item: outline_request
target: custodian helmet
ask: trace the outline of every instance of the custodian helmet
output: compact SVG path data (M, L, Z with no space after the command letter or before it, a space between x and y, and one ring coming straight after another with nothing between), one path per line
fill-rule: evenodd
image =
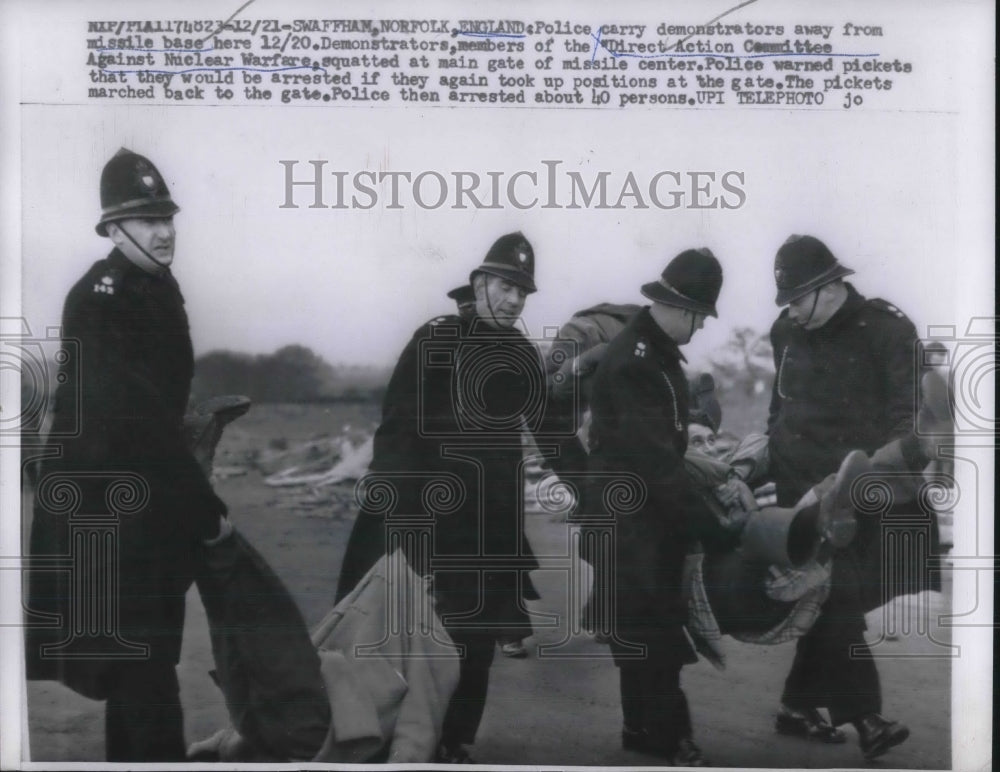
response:
M645 284L641 287L641 293L649 299L657 303L677 307L708 316L718 317L715 305L721 290L723 277L721 265L708 248L686 250L676 256L667 266L662 273L659 281Z
M470 284L475 273L485 273L500 277L519 286L529 293L537 291L534 279L534 255L532 246L521 232L515 232L501 237L494 242L481 265L474 269L470 275Z
M813 236L792 234L779 249L775 258L774 271L777 290L776 302L777 306L784 306L813 291L840 278L854 273L854 271L840 264L823 242Z
M148 159L122 147L104 167L100 183L101 217L96 227L97 234L107 236L106 223L136 217L169 217L179 211L179 207L173 202L162 175Z

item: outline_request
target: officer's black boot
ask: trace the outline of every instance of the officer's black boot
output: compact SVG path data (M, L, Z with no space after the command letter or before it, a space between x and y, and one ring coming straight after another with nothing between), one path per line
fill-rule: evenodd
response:
M866 759L871 759L883 754L891 748L903 742L909 737L910 731L906 726L898 722L888 721L878 714L870 713L853 722L858 732L862 753Z

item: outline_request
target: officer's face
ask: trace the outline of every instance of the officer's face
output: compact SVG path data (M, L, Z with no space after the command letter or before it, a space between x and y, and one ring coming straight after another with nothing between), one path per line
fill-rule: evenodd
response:
M794 323L807 330L817 329L827 322L837 308L831 284L825 286L789 303L789 317Z
M476 310L479 317L496 326L507 328L512 327L520 316L525 303L527 294L525 290L517 285L500 277L492 276L485 276L483 280L476 282Z
M650 306L650 313L657 325L666 332L671 339L679 345L687 344L692 338L695 332L703 328L706 316L689 310L656 302Z
M703 314L692 313L694 320L693 332L695 331L703 329L707 316Z
M695 332L702 329L707 318L705 315L685 310L683 314L684 323L681 327L679 337L675 338L675 342L682 345L688 343L693 337Z
M152 268L156 266L169 266L173 259L175 239L175 232L172 216L163 218L129 218L108 225L108 232L116 246L133 262L143 268Z

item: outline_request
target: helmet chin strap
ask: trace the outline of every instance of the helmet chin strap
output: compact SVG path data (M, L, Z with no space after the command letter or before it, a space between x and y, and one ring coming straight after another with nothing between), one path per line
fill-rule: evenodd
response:
M484 290L486 297L487 305L491 318L490 323L497 328L502 328L504 326L497 317L491 300L489 287L490 281L490 276L484 276Z
M484 291L486 296L487 304L491 317L492 323L498 325L499 325L492 302L491 302L489 286L489 277L484 277Z
M691 315L691 320L690 327L689 336L688 340L690 341L693 337L695 330L695 326L697 315L692 311L688 311Z
M159 267L165 270L169 270L169 264L164 263L156 258L136 241L121 223L116 223L118 229L122 232L135 248L141 252L146 257Z

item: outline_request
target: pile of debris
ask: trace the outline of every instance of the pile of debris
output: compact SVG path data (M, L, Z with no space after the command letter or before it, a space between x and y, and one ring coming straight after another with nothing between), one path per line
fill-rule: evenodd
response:
M270 487L286 489L278 507L294 510L306 516L340 519L356 509L354 484L366 473L373 454L373 435L356 432L346 425L340 436L314 438L289 448L284 441L274 441L269 449L257 455L255 465L262 475L264 484Z

